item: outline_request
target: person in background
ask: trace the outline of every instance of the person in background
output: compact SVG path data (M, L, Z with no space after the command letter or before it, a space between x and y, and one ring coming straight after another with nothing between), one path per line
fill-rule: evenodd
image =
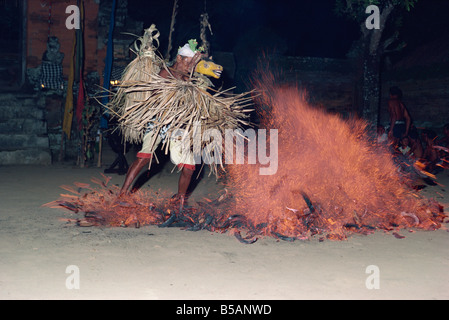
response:
M410 146L409 139L408 137L403 137L400 141L398 149L404 156L408 158L412 158L413 157L413 153Z
M423 156L423 152L424 152L421 140L417 131L412 129L408 137L412 155L413 160L420 160Z
M390 127L388 135L389 139L394 145L398 144L400 139L409 135L409 131L411 126L412 121L409 113L402 101L402 92L399 88L395 86L390 88L390 98L388 102L388 109L390 121Z

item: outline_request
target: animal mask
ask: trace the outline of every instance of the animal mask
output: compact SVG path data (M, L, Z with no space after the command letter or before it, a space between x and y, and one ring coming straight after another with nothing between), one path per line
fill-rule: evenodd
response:
M209 60L201 60L196 66L195 71L202 74L218 79L220 78L223 70L223 66L214 63L213 61Z

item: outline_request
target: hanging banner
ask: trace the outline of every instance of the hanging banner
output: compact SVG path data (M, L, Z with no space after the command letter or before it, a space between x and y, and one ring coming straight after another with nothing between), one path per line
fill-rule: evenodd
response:
M71 57L71 61L68 80L68 84L66 97L65 108L64 113L63 126L62 130L66 135L68 139L70 139L71 133L71 128L73 116L73 88L75 68L75 62L74 57L75 59L76 40L76 36L74 33L72 50Z
M81 130L82 128L82 117L84 109L85 103L85 94L82 70L80 70L80 76L79 74L80 79L79 84L79 88L77 100L76 109L76 117L78 125L78 129Z
M75 75L79 76L79 86L77 99L76 110L76 117L78 125L78 129L82 129L82 116L84 108L85 101L84 78L83 80L84 66L84 5L84 0L79 0L80 16L80 28L76 32L77 41L76 56L76 71Z
M104 90L103 95L102 102L105 106L109 101L109 97L108 93L110 85L110 80L112 68L113 60L113 33L115 21L115 14L116 0L113 0L111 11L110 20L108 39L107 52L105 62L104 77L103 86ZM108 128L108 122L106 118L102 115L100 122L100 128L104 129Z

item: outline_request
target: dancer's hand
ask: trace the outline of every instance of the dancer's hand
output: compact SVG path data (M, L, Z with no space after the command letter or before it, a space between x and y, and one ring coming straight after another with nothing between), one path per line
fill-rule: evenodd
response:
M206 56L199 52L196 52L194 56L192 58L189 64L189 70L191 74L194 70L196 66L201 59L205 57Z

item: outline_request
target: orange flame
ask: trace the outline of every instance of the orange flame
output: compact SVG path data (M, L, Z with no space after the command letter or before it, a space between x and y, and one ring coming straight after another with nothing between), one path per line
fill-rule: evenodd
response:
M278 169L275 175L259 175L259 165L230 165L228 169L229 179L229 186L235 195L237 212L245 213L246 217L255 225L266 225L268 234L283 235L292 239L303 239L315 234L326 234L329 239L345 239L349 230L368 233L377 228L388 229L414 227L429 229L439 228L444 216L442 209L437 203L423 198L404 183L404 176L400 174L389 151L369 139L366 131L367 125L363 120L351 120L345 121L338 116L329 114L322 110L308 105L302 92L296 88L275 86L271 74L265 74L257 84L261 93L260 105L269 107L270 111L261 111L262 127L266 129L278 129Z
M104 180L91 179L97 187L75 182L75 187L67 186L61 187L75 195L63 194L59 200L46 204L49 208L60 207L76 212L84 212L86 220L110 226L155 225L173 221L171 216L183 221L194 231L204 228L211 231L224 232L229 229L243 243L252 243L261 235L272 236L285 240L308 239L317 234L321 239L342 240L354 232L368 234L377 229L393 231L394 237L403 238L396 232L404 227L431 230L439 229L446 216L438 203L425 198L407 186L407 178L400 174L390 152L368 138L365 122L357 119L345 121L336 115L331 115L306 103L303 93L296 88L275 86L272 74L261 74L260 81L256 84L260 91L260 106L268 107L270 111L261 111L261 128L278 130L278 143L277 172L272 175L260 175L260 165L241 164L227 165L227 186L233 195L215 200L206 199L202 205L182 214L175 211L168 194L153 191L145 192L140 190L131 196L119 196L119 187L107 185L110 178L103 176ZM239 233L246 230L246 238ZM86 189L88 193L81 194L81 189Z

